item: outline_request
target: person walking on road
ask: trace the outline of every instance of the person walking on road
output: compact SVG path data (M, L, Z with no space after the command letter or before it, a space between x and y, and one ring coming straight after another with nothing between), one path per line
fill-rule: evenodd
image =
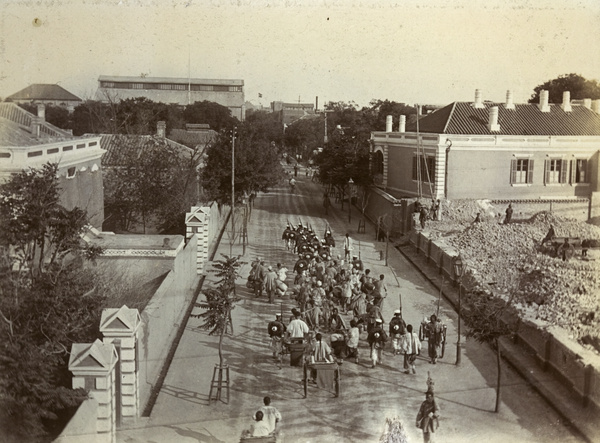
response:
M352 257L353 246L353 242L351 238L348 233L346 233L344 241L344 260L348 259Z
M303 340L305 335L309 332L308 325L302 320L300 311L293 309L292 311L294 316L293 320L288 324L287 331L291 340L296 340L300 339Z
M415 361L418 354L419 356L421 349L421 343L416 332L413 331L413 326L409 324L406 328L406 333L402 335L402 347L404 354L404 365L405 373L409 374L411 370L413 374L416 374Z
M277 290L277 273L273 270L272 266L269 266L263 280L264 288L267 294L270 303L274 303L274 297Z
M402 317L400 308L394 311L394 317L390 320L389 329L390 336L394 352L394 355L399 355L402 351L402 338L406 331L406 324ZM403 369L407 369L406 367Z
M426 393L426 400L421 405L416 418L416 426L423 431L424 443L434 443L433 435L439 426L438 414L439 410L435 400L433 391L428 390Z
M378 363L382 364L382 355L385 344L387 340L387 336L383 328L383 321L379 317L376 321L375 327L369 332L367 340L370 346L371 350L371 354L372 368L375 368Z
M430 316L430 321L428 325L428 330L429 334L428 341L428 352L431 364L436 364L437 360L441 354L441 349L443 341L443 327L441 323L435 314Z
M286 329L286 328L282 321L281 314L276 314L276 319L268 323L268 333L271 339L271 346L273 354L273 358L276 358L278 363L279 368L281 369L282 358L283 350L283 341Z

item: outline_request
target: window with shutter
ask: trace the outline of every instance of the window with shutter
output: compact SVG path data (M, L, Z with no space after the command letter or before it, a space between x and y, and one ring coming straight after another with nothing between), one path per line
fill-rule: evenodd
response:
M562 184L567 183L567 179L568 161L566 160L561 160L560 171L560 183Z
M516 183L517 171L517 161L518 160L514 159L512 160L511 161L511 168L510 183L512 184Z
M532 159L527 161L528 165L527 174L527 182L528 184L532 184L533 182L533 177L534 159L533 161Z

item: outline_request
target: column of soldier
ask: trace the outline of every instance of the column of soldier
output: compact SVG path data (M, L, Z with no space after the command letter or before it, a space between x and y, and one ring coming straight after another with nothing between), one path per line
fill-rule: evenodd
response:
M382 363L382 351L390 337L394 355L404 354L404 369L406 373L416 373L414 362L421 349L419 334L403 320L401 310L396 310L389 324L389 338L384 328L384 320L381 310L383 299L388 295L383 274L374 279L369 269L364 269L363 263L357 255L347 262L338 255L332 259L335 241L328 226L321 240L311 227L299 223L295 229L289 223L281 236L286 248L298 254L299 258L293 268L295 276L292 295L298 307L293 309L289 324L285 325L280 313L268 326L268 332L272 340L273 357L281 364L282 354L287 353L286 345L295 341L305 342L306 359L343 362L344 357L352 359L355 363L359 363L358 346L361 332L366 329L370 353L369 358L372 368ZM256 275L256 281L262 281L271 301L272 294L283 295L287 289L285 282L287 269L279 264L277 273L268 267L263 278L259 277L264 270L264 263L259 260L253 264L251 275ZM425 335L440 336L440 340L428 340L434 349L430 349L430 362L435 364L442 338L440 321L434 319L424 325ZM266 289L270 272L276 281L273 292ZM330 346L321 341L324 332L330 334ZM317 340L319 356L312 355ZM344 316L351 316L348 328ZM262 294L261 289L255 288L258 297Z

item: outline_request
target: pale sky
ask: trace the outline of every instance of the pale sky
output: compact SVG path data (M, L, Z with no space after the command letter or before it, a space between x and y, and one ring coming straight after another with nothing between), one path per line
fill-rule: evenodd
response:
M566 73L578 73L589 79L600 80L600 0L354 0L240 1L178 0L0 0L0 97L6 97L33 83L57 83L83 99L93 97L99 75L174 77L225 78L244 80L246 100L252 101L267 106L274 100L314 103L317 95L320 107L325 101L353 101L365 107L371 99L386 99L414 104L447 104L454 101L473 101L475 89L481 89L484 100L504 101L508 88L513 91L515 102L526 102L537 85Z

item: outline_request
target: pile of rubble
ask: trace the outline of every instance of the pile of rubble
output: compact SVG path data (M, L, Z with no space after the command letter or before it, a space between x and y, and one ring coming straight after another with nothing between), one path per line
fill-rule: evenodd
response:
M467 266L469 280L494 293L506 298L515 293L518 306L525 314L566 328L572 337L588 348L595 343L597 351L600 340L600 251L592 248L584 258L578 250L574 257L567 261L555 256L553 248L542 247L541 243L552 225L558 237L565 236L600 241L600 227L568 219L562 219L549 212L541 212L528 219L502 224L503 214L485 202L473 201L455 202L450 203L444 209L442 221L428 222L426 229L433 237L460 251ZM472 222L479 212L483 222L477 223Z

